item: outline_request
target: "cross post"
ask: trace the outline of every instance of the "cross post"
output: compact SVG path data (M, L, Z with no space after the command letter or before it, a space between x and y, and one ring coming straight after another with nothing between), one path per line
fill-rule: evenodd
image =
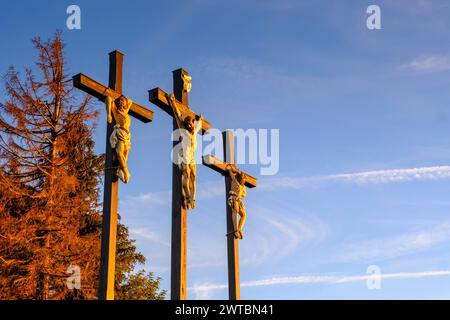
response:
M225 197L226 207L227 249L228 273L228 280L229 300L240 300L240 286L239 263L239 240L233 235L237 227L237 217L228 203L228 199L232 184L232 181L227 170L227 164L235 164L235 159L234 136L232 131L222 131L223 145L223 150L225 162L221 161L213 156L207 155L203 157L203 164L221 174L225 177L225 184L226 192ZM246 181L245 185L250 188L256 187L257 179L250 175L246 174Z
M118 180L113 168L118 167L118 161L114 155L109 139L114 129L115 121L114 118L112 122L107 124L106 143L106 155L105 168L104 191L102 225L100 274L98 296L98 300L114 300L114 290L116 246L118 196ZM107 87L81 73L73 76L73 86L91 95L104 102L108 93L115 101L122 93L122 80L123 54L117 50L109 53L109 82ZM133 102L129 112L130 115L145 123L149 122L153 120L153 112L138 104Z
M182 173L177 163L172 163L172 212L171 257L171 300L185 300L187 295L186 279L187 257L187 210L183 207L182 192ZM172 72L173 74L173 92L178 106L184 118L188 116L194 119L196 115L189 107L188 96L188 92L184 89L183 77L189 76L188 72L181 68ZM173 130L178 130L178 125L169 102L167 93L159 88L155 88L149 91L149 101L159 107L173 117ZM210 129L210 125L206 120L202 120L202 135ZM179 142L174 140L173 145L173 151Z

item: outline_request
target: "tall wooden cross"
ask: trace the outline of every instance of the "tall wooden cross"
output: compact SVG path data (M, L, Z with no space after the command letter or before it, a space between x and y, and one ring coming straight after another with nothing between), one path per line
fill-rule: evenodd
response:
M115 123L114 118L112 122L107 124L106 145L106 158L104 188L103 215L101 249L100 280L99 285L98 298L102 300L114 300L114 287L116 244L118 196L118 180L114 170L118 165L111 146L109 140L114 128ZM106 99L106 92L114 100L118 98L122 93L122 79L123 53L118 51L114 51L109 54L109 85L107 87L81 73L74 76L73 81L74 87L86 92L104 102ZM133 102L128 114L143 122L147 123L153 120L153 111Z
M177 164L173 162L172 171L172 227L171 250L171 300L186 300L186 269L187 247L187 213L182 204L182 173ZM185 69L178 69L173 72L173 92L178 106L181 112L183 118L189 116L195 120L196 114L189 108L188 97L188 90L184 90L184 83L183 79L190 76ZM149 101L159 107L171 116L174 117L173 110L169 103L167 93L159 88L155 88L149 91ZM204 120L202 122L202 135L210 129L210 124ZM173 130L179 129L176 121L173 117ZM173 144L174 148L179 142L174 140Z
M238 240L234 235L236 229L237 231L237 218L231 207L229 206L228 199L232 181L227 170L227 164L235 164L234 136L232 131L226 131L222 133L223 141L223 150L225 162L221 161L213 156L207 155L203 157L203 164L221 174L225 177L225 186L226 190L225 199L226 205L227 247L228 269L228 280L229 300L240 300L240 286L239 263L239 251ZM245 173L246 177L245 185L250 188L256 187L257 179L250 175Z

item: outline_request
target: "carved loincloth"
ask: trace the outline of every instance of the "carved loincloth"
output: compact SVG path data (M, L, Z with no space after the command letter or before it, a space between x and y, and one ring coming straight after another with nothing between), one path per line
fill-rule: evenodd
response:
M183 170L182 166L193 165L195 166L195 152L197 145L197 139L195 135L191 135L186 129L179 129L181 138L180 143L181 148L178 151L177 158L177 162L181 170Z
M118 125L115 125L112 133L110 137L110 141L111 147L115 149L119 141L123 142L126 148L130 150L131 144L131 135L129 131L123 128Z
M229 192L228 203L231 208L235 208L236 205L243 209L245 209L245 207L243 203L242 197L240 197L233 191L231 191Z

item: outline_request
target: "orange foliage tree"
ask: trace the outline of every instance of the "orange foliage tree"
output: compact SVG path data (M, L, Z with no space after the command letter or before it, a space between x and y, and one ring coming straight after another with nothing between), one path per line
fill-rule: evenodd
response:
M24 78L11 66L4 79L8 100L0 106L0 299L48 299L95 298L97 294L100 247L101 219L99 197L99 185L103 170L104 157L94 153L92 135L97 115L91 108L89 97L78 99L66 70L61 35L58 31L54 38L44 41L37 37L32 40L37 52L36 70L26 69ZM136 249L132 240L128 239L128 230L121 224L125 236L117 242L128 249L130 255L118 257L118 264L124 270L117 270L119 277L128 285L125 274L132 274L135 263L141 263L146 260ZM82 286L78 291L68 290L66 283L68 276L66 272L71 265L79 266ZM144 281L149 281L154 288L154 297L161 299L165 293L157 291L159 281L150 272ZM134 298L147 298L152 296L148 294Z

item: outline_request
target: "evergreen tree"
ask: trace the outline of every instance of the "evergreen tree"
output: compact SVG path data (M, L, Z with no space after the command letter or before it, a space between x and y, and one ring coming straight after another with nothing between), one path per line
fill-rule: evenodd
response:
M89 97L78 99L66 70L61 33L57 32L54 38L44 41L37 37L32 41L38 53L36 65L39 77L35 76L31 69L26 69L24 78L11 66L4 79L8 100L0 106L0 244L0 299L91 299L97 296L100 250L101 220L101 204L99 200L99 188L103 172L104 156L93 153L94 143L92 138L97 112L92 111ZM142 277L141 273L133 274L135 264L144 263L145 258L137 252L133 241L128 238L127 228L119 223L118 244L117 289L124 296L122 284L137 284L136 277ZM80 268L81 290L67 290L67 268L73 264ZM154 279L150 273L140 285L154 288L154 296L147 294L127 295L134 298L163 297L165 292L158 292L159 279ZM128 290L139 293L143 290L128 286ZM124 244L125 252L119 246Z

